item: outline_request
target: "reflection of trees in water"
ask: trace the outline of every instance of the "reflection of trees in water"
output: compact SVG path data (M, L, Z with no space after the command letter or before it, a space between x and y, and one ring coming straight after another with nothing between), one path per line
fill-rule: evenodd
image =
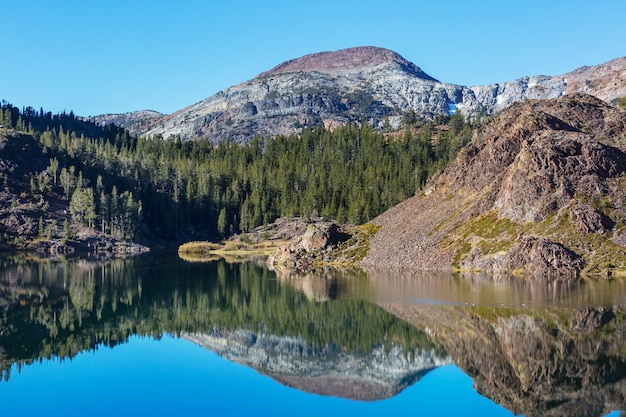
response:
M100 343L110 346L123 342L132 334L159 337L162 333L205 332L215 329L231 330L242 329L281 336L301 336L314 345L321 346L332 344L348 351L369 351L375 346L398 344L408 349L436 349L425 334L370 303L350 298L318 303L308 299L305 294L277 280L272 273L251 263L233 264L218 262L207 264L191 264L172 258L162 257L112 261L101 264L82 261L25 261L5 262L5 268L0 271L0 345L1 365L6 379L12 363L22 364L43 358L69 358Z

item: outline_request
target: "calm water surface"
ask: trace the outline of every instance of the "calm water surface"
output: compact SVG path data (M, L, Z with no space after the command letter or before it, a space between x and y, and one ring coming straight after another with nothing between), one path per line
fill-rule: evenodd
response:
M477 276L374 274L329 272L305 275L276 274L254 263L230 264L223 261L191 264L169 255L153 256L99 263L84 260L61 261L8 257L0 259L0 398L4 415L247 415L372 415L603 416L626 407L626 287L622 281L607 281L547 284L524 281L493 281Z

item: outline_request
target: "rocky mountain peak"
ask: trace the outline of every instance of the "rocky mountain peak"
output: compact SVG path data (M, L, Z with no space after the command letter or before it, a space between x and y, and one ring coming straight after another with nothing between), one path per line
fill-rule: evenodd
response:
M386 63L397 65L412 75L432 81L437 81L425 73L418 67L405 59L399 54L388 49L369 46L344 49L331 52L324 52L311 54L295 59L284 62L280 64L268 71L261 73L257 78L266 77L284 73L295 72L313 72L315 71L325 73L348 72L355 72L367 68Z
M312 54L284 62L248 81L230 87L202 101L169 115L141 112L125 115L101 116L93 119L100 123L114 122L136 134L162 138L177 137L183 140L205 139L217 143L226 139L245 144L258 135L298 134L305 125L321 125L332 128L348 122L366 119L371 126L382 128L388 122L394 127L400 126L403 112L414 111L420 118L430 119L458 111L470 118L485 113L489 115L500 112L514 103L530 99L552 99L581 91L613 104L626 94L626 57L595 67L587 67L559 76L530 76L503 83L469 87L439 82L397 53L383 48L366 46Z

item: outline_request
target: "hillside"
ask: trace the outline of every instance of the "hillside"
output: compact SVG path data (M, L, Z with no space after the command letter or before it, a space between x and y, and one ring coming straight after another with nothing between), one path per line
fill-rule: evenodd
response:
M131 243L126 238L107 236L92 227L86 227L83 221L94 202L83 199L86 189L91 193L92 188L85 188L88 181L72 166L65 167L56 157L52 157L36 138L31 134L8 129L0 129L0 178L2 182L0 186L0 250L28 250L50 255L64 254L77 252L95 254L101 257L147 251L146 247Z
M94 118L100 123L115 122L135 133L166 138L177 135L183 140L204 138L216 143L228 138L240 143L248 142L257 135L297 134L306 125L323 125L329 128L365 118L372 126L382 128L387 122L396 127L400 125L403 113L414 111L418 117L428 120L457 110L470 117L480 114L492 114L504 109L513 103L527 99L549 99L580 91L589 93L609 102L626 95L626 58L620 58L598 66L584 67L560 76L530 76L507 82L470 87L440 82L395 52L378 47L359 47L330 52L316 53L282 63L250 80L228 88L204 100L169 115L141 112Z
M39 144L30 136L11 131L4 132L4 129L0 129L0 173L2 177L2 185L0 193L0 236L0 249L6 249L8 245L18 245L26 243L20 239L25 239L38 235L38 218L42 217L44 201L31 194L30 180L32 175L45 170L48 164L48 160L39 149ZM49 209L51 213L59 214L64 208L58 204L59 199L57 195L47 195L53 203Z
M557 99L516 103L479 129L471 141L441 175L427 185L422 193L392 208L374 220L382 229L374 238L363 265L370 268L449 269L453 266L463 270L478 270L496 273L515 271L535 276L626 271L626 148L626 114L591 96L578 93Z

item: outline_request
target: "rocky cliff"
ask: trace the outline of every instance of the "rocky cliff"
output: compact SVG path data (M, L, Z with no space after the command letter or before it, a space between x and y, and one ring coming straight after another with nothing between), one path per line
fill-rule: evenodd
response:
M152 112L139 112L126 115L110 115L95 118L101 123L116 122L136 133L167 138L173 134L185 139L206 138L216 143L227 138L243 143L257 135L297 133L304 125L311 124L332 127L350 120L366 119L375 126L382 126L386 118L393 126L400 123L402 113L412 110L422 117L428 118L458 110L468 115L484 112L490 115L520 100L557 98L567 93L585 91L607 101L626 95L626 58L621 58L597 67L585 67L561 76L531 76L508 82L472 87L461 86L438 81L396 53L382 48L370 47L357 47L338 51L313 54L285 62L251 80L228 88L200 102L169 115L161 116Z
M372 401L392 397L418 380L435 367L452 363L447 356L433 351L422 350L406 352L397 344L387 349L383 346L375 347L371 351L360 354L348 352L333 345L316 347L301 338L285 337L263 334L257 334L247 330L240 330L229 332L215 330L207 333L184 334L183 337L227 359L255 369L282 384L319 395L334 396L364 401Z
M383 227L370 243L371 249L362 264L367 267L392 267L422 269L448 269L454 266L466 270L480 270L497 273L513 271L531 276L565 276L585 272L594 273L604 271L622 272L626 270L626 153L626 114L591 96L579 93L550 100L534 100L514 104L477 131L470 143L439 177L430 182L422 193L396 206L373 221Z

